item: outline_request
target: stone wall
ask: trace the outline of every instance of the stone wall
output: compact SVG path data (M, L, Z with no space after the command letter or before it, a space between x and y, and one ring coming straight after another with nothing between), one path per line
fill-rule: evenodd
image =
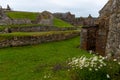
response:
M35 23L40 24L47 25L51 25L52 26L53 25L53 21L54 17L53 14L47 11L43 11L43 12L39 14L36 21L35 22Z
M114 58L120 58L120 0L109 0L107 4L104 6L100 12L99 23L99 29L97 34L96 49L97 52L102 55Z
M73 31L71 32L61 32L54 34L56 33L52 34L43 35L37 36L39 35L35 36L37 35L29 36L15 36L5 39L1 38L4 40L0 40L0 48L6 47L19 46L30 45L43 43L47 42L58 41L72 38L80 35L78 34L81 32L77 31Z
M32 24L31 20L27 19L13 19L12 18L11 23L8 24Z
M81 43L80 47L85 50L89 50L96 51L96 36L97 38L96 34L98 30L98 26L92 26L90 27L82 27L81 34Z
M66 12L68 13L54 13L53 15L58 18L63 20L73 25L75 24L75 15L70 13L71 12Z
M38 26L26 27L22 26L24 27L17 27L9 28L9 29L10 32L35 32L48 31L61 31L72 30L76 30L76 28L75 27L61 28L53 26ZM6 29L8 29L8 28L6 28L1 32L6 32Z
M84 17L76 18L75 21L74 25L79 26L87 26L87 27L91 26L95 26L96 24L97 18L93 17L90 15L88 17Z
M7 16L4 12L3 8L0 6L0 25L5 25L11 23L11 21L9 17L7 17Z
M97 28L99 28L96 35L97 35L96 42L96 52L104 56L106 55L105 52L107 40L108 33L109 25L108 26L109 22L109 18L106 18L102 17L98 20L100 20L99 23L99 27Z
M97 32L94 33L95 35L96 33L96 41L95 52L101 54L99 55L107 56L111 58L120 58L120 0L109 0L107 4L101 9L99 13L100 13L100 16L98 20L98 26L99 24ZM87 50L88 49L88 45L91 43L92 38L90 38L91 40L87 41L88 39L88 32L86 32L90 29L87 29L85 33L84 31L84 35L83 33L82 36L86 36L82 38L86 41L82 41L81 45L86 48L83 48ZM91 32L92 34L90 35L94 34ZM85 44L82 43L84 42Z
M110 7L107 7L107 10L109 10L109 15L110 13L109 18L109 30L107 38L107 39L106 54L111 57L111 56L115 57L120 58L120 0L109 0L109 3Z

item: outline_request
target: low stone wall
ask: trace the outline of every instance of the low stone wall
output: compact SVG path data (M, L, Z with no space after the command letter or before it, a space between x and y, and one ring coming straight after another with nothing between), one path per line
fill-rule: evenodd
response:
M72 38L78 36L79 36L80 31L79 33L79 31L65 32L61 31L58 33L54 33L43 35L41 35L37 36L39 35L25 36L10 36L6 38L6 36L0 36L1 39L0 44L0 48L7 47L17 46L21 46L30 45L43 43L47 42L58 41Z
M75 30L76 28L75 27L61 28L56 27L52 26L35 26L31 27L18 27L10 28L11 32L34 32L47 31L62 31L71 30Z

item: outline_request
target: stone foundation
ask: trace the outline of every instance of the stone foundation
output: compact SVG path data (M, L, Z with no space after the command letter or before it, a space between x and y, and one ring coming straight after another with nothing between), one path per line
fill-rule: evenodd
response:
M72 30L76 30L76 28L75 27L61 28L56 27L52 26L34 26L32 27L18 27L10 28L8 29L12 32L35 32L48 31L63 31ZM6 32L5 30L7 29L5 29L3 32L5 31Z
M65 32L62 31L61 33L61 31L57 33L53 33L44 35L40 35L40 36L36 34L37 35L29 36L12 36L8 38L4 37L6 36L1 36L0 39L1 37L0 44L0 48L6 47L19 46L31 45L43 43L47 42L58 41L72 38L81 35L79 34L80 32L79 31L75 31Z

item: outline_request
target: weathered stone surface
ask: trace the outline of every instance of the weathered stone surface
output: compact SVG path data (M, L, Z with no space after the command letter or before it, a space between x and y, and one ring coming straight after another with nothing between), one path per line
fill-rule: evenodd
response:
M7 17L5 13L4 12L4 11L0 5L0 25L6 25L10 23L11 21L9 17Z
M0 48L7 47L18 46L31 45L38 44L46 42L58 41L72 38L78 36L79 36L79 32L75 31L74 32L62 33L52 34L37 36L36 35L30 36L16 36L6 39L0 40Z
M32 24L31 20L27 19L13 19L12 18L11 23L8 24Z
M85 27L91 26L95 26L96 24L97 18L93 17L90 15L89 16L85 18L85 17L76 18L75 21L75 25L78 26L87 26Z
M111 6L108 8L110 10L109 21L109 30L107 39L106 54L107 55L109 55L109 57L113 56L113 57L117 58L115 57L120 58L120 0L109 0L109 3L107 3Z
M83 27L81 31L81 43L80 47L85 50L91 50L95 51L96 49L96 33L98 29L97 27L99 26L93 26L91 27Z
M70 23L70 24L74 25L75 23L75 15L70 13L71 12L66 12L68 13L54 13L53 15L58 18Z
M76 28L75 27L61 28L56 27L52 26L34 26L30 27L32 26L28 27L23 27L25 26L21 27L13 27L9 28L10 31L13 32L40 32L45 31L43 32L48 31L61 31L72 30L76 30ZM8 34L8 28L6 28L2 31L1 32L5 33L3 32L7 32Z
M52 15L53 14L47 11L43 11L45 12L40 13L38 17L37 18L36 23L39 24L49 25L53 25L53 20L54 16Z
M108 2L103 8L100 12L100 16L98 22L99 27L98 28L97 32L95 32L96 36L96 41L95 52L99 53L100 55L107 56L111 58L111 57L114 58L120 58L120 0L109 0ZM85 48L83 48L87 50L87 49L89 45L87 44L91 43L91 41L86 41L87 40L88 40L88 36L88 32L86 32L81 36L87 36L87 37L83 37L85 41L83 41L85 44L81 45L83 46L84 45ZM93 29L92 29L93 31L95 30ZM89 30L88 28L87 31ZM92 33L91 31L90 33ZM90 39L92 39L91 37Z

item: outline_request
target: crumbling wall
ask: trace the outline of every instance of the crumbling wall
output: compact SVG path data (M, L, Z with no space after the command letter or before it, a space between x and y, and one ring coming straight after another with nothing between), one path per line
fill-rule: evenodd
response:
M110 6L110 9L109 7L110 12L108 13L110 13L109 20L109 30L107 40L106 52L107 56L111 57L120 58L120 0L110 0L110 4L109 2Z
M7 16L4 12L3 8L0 6L0 25L6 25L10 23L11 23L11 21L9 17L7 17Z
M19 27L12 27L8 29L12 32L36 32L49 31L61 31L72 30L76 30L76 28L74 27L63 28L59 28L54 26L36 26L24 27L25 26L21 27L17 26ZM6 27L3 31L0 32L6 32L6 28L7 29Z
M53 22L54 16L52 15L53 14L47 11L43 11L43 12L39 14L35 23L39 24L48 25L53 25Z
M88 17L84 17L76 18L75 21L75 25L78 26L84 26L88 27L91 26L95 26L96 24L96 22L98 18L92 17L90 14Z
M96 51L96 33L98 29L98 26L92 26L90 27L82 27L81 34L81 43L80 47L85 50L89 50Z
M26 35L25 37L24 35L22 36L17 35L19 36L16 35L7 37L8 36L4 36L0 35L0 48L7 47L18 46L31 45L43 43L47 42L58 41L72 38L78 36L79 36L80 31L79 33L79 31L72 31L64 32L60 31L62 32L53 32L49 33L51 32L45 34L44 32L42 35L42 32L40 36L39 34L34 35L36 34L32 35L27 35L29 36Z
M63 20L73 25L75 25L75 15L70 13L71 12L66 12L68 13L54 13L53 15L58 18Z
M96 46L96 50L99 54L110 57L114 57L116 58L120 57L120 0L109 0L108 2L103 8L100 12L99 24L99 28L97 36L99 37L97 37Z

